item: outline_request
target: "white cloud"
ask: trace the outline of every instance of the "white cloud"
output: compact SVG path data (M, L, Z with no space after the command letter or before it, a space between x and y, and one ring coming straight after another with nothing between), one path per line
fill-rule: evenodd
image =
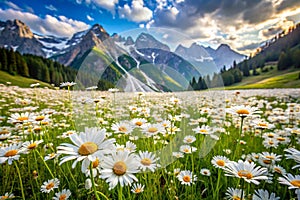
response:
M70 37L75 33L79 31L85 30L89 28L89 25L88 25L83 22L67 18L67 17L63 16L55 17L48 15L46 15L44 19L34 14L28 12L24 12L18 11L11 9L4 10L0 9L0 18L3 20L10 20L19 19L25 23L30 27L33 32L35 32L43 34L53 34L57 36Z
M45 8L52 11L57 11L57 8L50 4L51 5L45 5Z
M98 6L105 9L109 11L113 14L115 14L115 8L119 1L117 0L88 0L88 1L86 0L87 3L89 3L89 1L92 2Z
M152 10L151 10L147 7L144 6L143 0L133 0L131 4L131 7L127 4L124 5L124 7L119 7L118 9L119 15L121 18L125 18L131 21L138 22L148 21L151 20L153 15Z
M175 0L175 1L177 4L182 3L186 0Z
M236 1L218 0L191 0L187 1L181 0L175 0L171 1L163 0L156 0L157 3L153 18L155 21L154 26L158 27L173 28L188 36L194 40L208 44L216 45L216 43L224 43L228 44L235 50L239 49L241 53L246 53L256 49L261 42L272 37L272 33L291 25L290 21L300 19L300 13L299 0L270 0L266 1L260 0L255 1L251 0ZM280 5L280 9L277 7Z
M11 2L7 1L5 1L5 4L11 8L15 9L16 10L22 10L19 6Z
M89 21L94 21L94 17L93 19L92 17L88 15L86 16Z

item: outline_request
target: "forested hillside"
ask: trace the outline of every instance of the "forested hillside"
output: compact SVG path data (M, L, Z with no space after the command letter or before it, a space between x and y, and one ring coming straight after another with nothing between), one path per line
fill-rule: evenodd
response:
M26 54L22 55L18 52L13 51L13 49L8 50L4 48L0 48L0 70L5 71L12 75L19 75L36 79L48 83L54 84L58 87L60 83L67 81L73 81L76 76L77 70L65 66L59 63L52 60L37 56Z

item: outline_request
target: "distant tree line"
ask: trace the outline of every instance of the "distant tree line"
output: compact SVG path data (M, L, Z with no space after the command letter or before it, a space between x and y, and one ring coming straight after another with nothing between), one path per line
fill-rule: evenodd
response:
M0 70L5 71L13 75L18 75L26 77L32 78L48 83L52 83L57 86L61 83L67 81L74 81L77 71L69 67L65 67L65 66L55 61L38 56L31 55L27 54L22 55L18 52L11 49L0 48Z

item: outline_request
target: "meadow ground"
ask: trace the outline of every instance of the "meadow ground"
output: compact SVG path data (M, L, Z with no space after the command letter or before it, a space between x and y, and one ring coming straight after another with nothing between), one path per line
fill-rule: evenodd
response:
M0 187L0 199L10 198L23 199L158 199L289 199L299 199L300 193L300 145L300 101L300 89L241 90L169 93L123 93L113 90L109 92L56 90L37 88L28 89L11 86L0 86L0 93Z

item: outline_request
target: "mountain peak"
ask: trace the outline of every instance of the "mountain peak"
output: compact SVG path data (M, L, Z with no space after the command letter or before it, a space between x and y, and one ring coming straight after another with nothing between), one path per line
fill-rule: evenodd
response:
M231 47L227 44L222 44L216 49L217 51L221 49L226 49L231 50Z
M151 35L147 33L142 32L137 38L135 44L136 48L139 49L151 48L155 49L159 49L167 51L170 51L170 48L166 45L162 43L156 39Z
M29 27L23 22L21 20L15 19L14 21L10 20L6 21L5 26L5 27L2 34L1 35L9 32L13 32L13 34L17 35L23 38L30 38L30 39L34 37L34 36Z

